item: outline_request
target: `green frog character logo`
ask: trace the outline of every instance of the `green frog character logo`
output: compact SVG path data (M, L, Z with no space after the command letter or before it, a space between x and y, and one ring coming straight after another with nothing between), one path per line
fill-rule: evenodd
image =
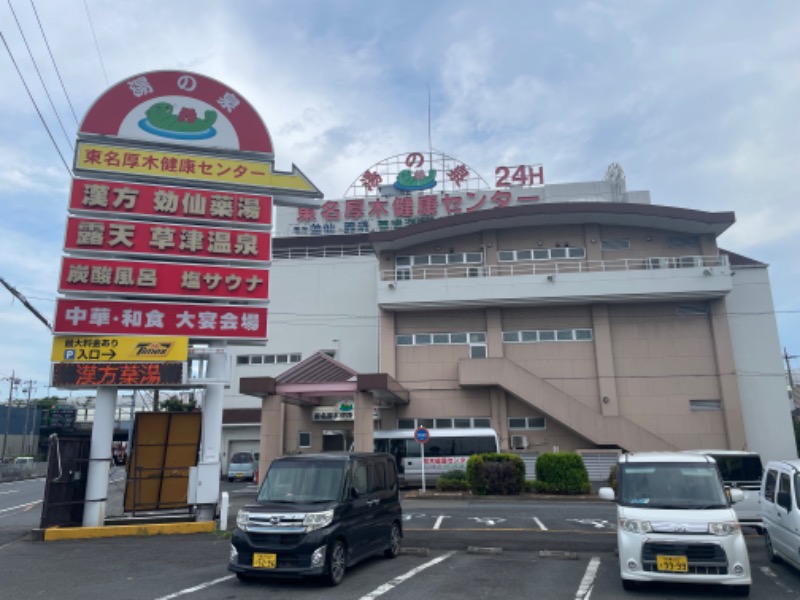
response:
M149 133L162 137L181 140L197 140L208 139L215 136L217 132L213 126L217 119L218 113L213 110L206 110L203 118L199 119L195 109L184 107L175 115L173 104L161 101L154 104L145 111L146 118L139 121L138 126Z

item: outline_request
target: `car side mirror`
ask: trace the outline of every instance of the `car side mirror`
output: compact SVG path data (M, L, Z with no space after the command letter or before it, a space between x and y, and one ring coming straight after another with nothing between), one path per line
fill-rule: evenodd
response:
M726 491L729 498L730 503L733 504L743 501L745 496L743 490L736 488L727 488Z
M604 500L615 501L615 494L613 488L609 487L601 487L598 492L599 497Z

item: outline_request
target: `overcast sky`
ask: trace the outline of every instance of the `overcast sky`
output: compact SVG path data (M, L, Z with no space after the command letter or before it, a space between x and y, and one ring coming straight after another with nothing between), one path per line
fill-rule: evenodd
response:
M155 70L188 70L218 79L243 95L261 115L272 136L277 167L288 170L293 162L331 199L339 198L367 167L387 157L428 147L428 86L431 94L433 147L463 161L490 181L497 165L543 163L548 183L600 180L611 161L622 164L629 188L650 190L653 204L713 211L734 211L738 222L719 239L720 247L769 264L782 349L800 356L800 238L800 2L711 0L543 1L285 1L13 0L0 6L0 30L11 52L0 49L0 274L50 320L53 316L66 217L67 199L77 123L104 90L132 75ZM34 396L47 394L51 335L17 299L0 287L0 376L37 381ZM56 110L51 106L23 39L24 34ZM16 69L21 72L49 130L44 127ZM69 99L68 103L49 55L54 58Z

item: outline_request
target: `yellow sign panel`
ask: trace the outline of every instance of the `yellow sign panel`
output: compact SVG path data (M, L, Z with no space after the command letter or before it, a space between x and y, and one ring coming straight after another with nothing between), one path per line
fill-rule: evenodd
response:
M165 178L251 186L277 191L285 190L315 196L321 196L319 191L295 166L292 173L274 172L272 162L225 158L207 155L98 144L79 141L76 151L75 169L86 171L125 174L141 178Z
M56 336L53 342L51 362L151 362L182 362L188 360L188 337L138 336Z

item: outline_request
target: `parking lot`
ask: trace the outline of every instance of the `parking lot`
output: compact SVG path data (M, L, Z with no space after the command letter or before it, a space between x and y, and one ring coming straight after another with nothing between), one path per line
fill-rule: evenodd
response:
M374 599L396 600L426 597L441 599L491 598L584 599L649 598L727 598L726 589L706 586L654 585L632 592L623 592L619 581L613 504L592 500L459 499L450 497L404 498L405 551L397 559L373 558L349 570L341 586L329 588L317 580L271 580L241 584L226 568L229 549L227 533L119 538L34 543L28 535L0 544L0 579L3 583L2 598L57 598L61 600L105 598L136 600L199 600L275 598L280 599ZM753 576L751 599L800 598L800 574L785 565L768 563L761 537L751 532L747 537ZM252 485L222 483L231 498L230 524L237 509L256 494ZM14 497L9 484L3 484L4 497ZM6 513L0 513L0 527L7 527Z

